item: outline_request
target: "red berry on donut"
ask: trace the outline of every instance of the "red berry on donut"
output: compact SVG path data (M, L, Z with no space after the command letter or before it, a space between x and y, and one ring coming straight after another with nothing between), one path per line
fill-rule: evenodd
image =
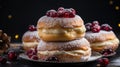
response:
M106 24L102 24L101 27L102 30L111 31L112 29L112 27L110 25Z
M58 10L59 11L64 10L64 8L63 7L59 7Z
M99 25L99 22L97 21L93 21L92 23L93 27L95 25Z
M36 27L33 25L29 25L29 31L36 31Z
M71 8L69 9L71 10L73 14L77 14L76 13L75 9Z
M96 33L100 31L100 26L99 25L95 25L91 27L92 32Z
M45 61L58 61L58 58L54 56L50 57Z
M92 23L86 23L85 26L87 31L90 31L92 26Z

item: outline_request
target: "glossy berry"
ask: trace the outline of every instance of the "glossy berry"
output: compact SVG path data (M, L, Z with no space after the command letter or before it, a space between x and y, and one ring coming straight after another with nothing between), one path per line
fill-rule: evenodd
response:
M5 57L0 56L0 63L2 64L6 64L7 60Z
M12 61L17 59L17 54L13 51L9 51L8 54L8 59Z
M61 10L57 12L57 16L60 17L64 17L64 12L66 11L63 10Z
M59 7L58 10L59 11L64 10L64 8L63 7Z
M70 13L69 16L69 18L71 18L75 17L75 14L74 13Z
M36 31L36 27L33 25L29 25L29 31Z
M28 50L26 52L27 55L32 54L34 50L32 49Z
M106 24L102 24L101 27L102 30L111 31L112 29L112 27L110 25Z
M100 52L100 53L104 55L108 55L112 53L113 53L115 52L111 49L104 49L104 50Z
M76 14L76 11L72 8L69 9L71 10L73 14Z
M107 58L101 58L99 59L98 60L99 65L100 63L100 67L106 67L109 63L109 59Z
M57 17L57 12L54 10L50 10L49 13L50 15L48 16L53 17Z
M37 55L37 51L35 49L31 49L27 51L26 54L30 59L33 55Z
M99 25L99 22L97 21L93 21L92 23L93 27L95 25Z
M99 25L95 25L91 27L92 32L96 33L100 31L100 26Z
M69 12L65 12L64 15L65 18L69 18Z
M31 58L31 59L35 60L39 60L38 59L37 55L33 55Z
M45 61L58 61L58 58L54 56L50 57Z
M86 23L85 26L87 31L90 31L92 26L92 24L90 23Z
M67 9L62 8L64 7L60 7L60 9L59 7L57 11L53 10L50 10L46 12L46 15L49 17L53 17L54 19L54 17L67 18L71 18L75 17L76 13L76 12L73 8Z

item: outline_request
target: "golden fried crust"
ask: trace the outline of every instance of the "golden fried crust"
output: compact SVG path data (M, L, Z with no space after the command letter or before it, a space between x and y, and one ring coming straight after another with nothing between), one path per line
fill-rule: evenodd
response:
M59 62L83 62L88 60L91 55L91 52L86 53L85 55L81 54L75 55L68 54L62 53L64 54L51 55L46 55L39 53L37 53L38 58L44 61L45 61L49 58L53 56L57 58Z
M40 51L44 51L47 50L51 51L56 50L63 50L67 51L74 50L89 50L87 49L91 47L90 46L89 42L84 38L80 38L82 39L73 40L73 41L59 42L46 42L41 40L37 48L39 52Z
M85 28L83 20L77 15L73 18L55 18L44 16L40 18L37 24L38 35L39 35L42 40L47 41L65 41L74 40L75 39L84 37L85 35L86 28Z
M119 40L117 38L115 39L102 42L92 43L91 42L91 47L93 51L95 51L99 52L104 50L105 49L112 49L114 51L118 48L119 44Z
M105 46L91 46L92 50L93 51L100 52L104 50L105 49L112 49L114 51L118 48L118 44L111 44L113 45Z
M79 27L83 25L83 21L80 16L77 15L73 18L55 18L44 16L39 19L37 24L37 28L70 28Z
M85 36L85 32L86 30L84 26L84 25L80 27L77 27L69 29L56 28L42 29L38 29L38 34L42 40L47 41L68 41L76 39L81 38Z
M97 33L89 32L86 33L85 38L91 43L97 42L101 42L114 39L116 38L116 36L113 31L105 31L101 30L101 31Z

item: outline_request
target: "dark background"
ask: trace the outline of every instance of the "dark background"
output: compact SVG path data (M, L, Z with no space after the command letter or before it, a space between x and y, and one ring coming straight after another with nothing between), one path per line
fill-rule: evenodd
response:
M45 15L46 11L52 9L56 9L57 11L57 8L63 6L61 7L70 8L74 8L77 12L77 14L81 16L85 23L94 21L95 20L99 21L101 25L102 23L106 23L110 24L113 28L113 31L117 34L119 34L119 29L118 25L120 22L120 10L115 10L115 6L119 6L120 2L119 0L0 0L0 29L1 29L8 34L12 38L12 42L21 42L21 38L24 32L26 32L28 29L28 25L30 25L32 24L36 26L38 19L44 15ZM15 39L15 35L18 34L19 36L19 38L17 39ZM112 4L109 3L113 2L112 3Z

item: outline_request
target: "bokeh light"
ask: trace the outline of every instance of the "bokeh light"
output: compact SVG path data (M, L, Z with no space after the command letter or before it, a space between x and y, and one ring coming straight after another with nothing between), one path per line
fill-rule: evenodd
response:
M115 10L119 10L119 6L115 6Z
M113 5L113 1L111 0L109 2L110 5Z
M15 39L18 39L19 37L19 35L17 33L15 36Z
M120 27L120 23L118 23L118 27Z
M10 13L8 16L8 19L12 19L12 15Z

